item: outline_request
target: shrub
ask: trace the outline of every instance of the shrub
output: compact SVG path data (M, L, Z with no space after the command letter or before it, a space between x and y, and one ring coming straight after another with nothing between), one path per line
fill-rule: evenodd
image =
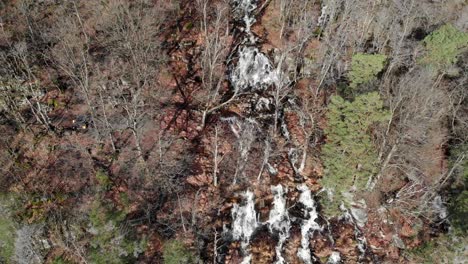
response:
M446 24L426 37L423 41L426 46L427 53L421 61L424 64L434 67L438 69L444 69L453 64L457 62L457 56L462 53L464 49L468 48L468 33L465 33L459 30L452 25Z
M454 232L467 234L468 226L468 209L468 191L466 187L468 183L468 160L466 156L459 163L457 162L458 158L468 154L468 144L464 144L456 145L451 147L449 161L450 168L452 166L454 180L449 191L450 193L450 200L448 208L450 213L450 221L453 228Z
M164 249L163 253L164 263L167 264L187 264L196 263L195 258L192 252L185 247L180 241L176 240L170 240L164 244Z
M439 263L464 263L466 256L466 246L468 242L468 238L465 236L461 236L454 234L448 233L450 234L444 234L438 237L431 241L427 242L420 246L408 252L408 256L412 263L422 263L426 264Z
M450 204L449 206L450 214L450 218L452 225L456 230L458 232L464 232L466 233L468 229L468 221L467 223L468 215L468 190L463 190L460 194L456 196Z
M374 123L381 122L388 119L388 112L383 109L383 103L378 94L374 92L358 96L351 102L345 100L339 96L333 96L329 105L329 110L327 114L328 122L328 126L325 130L327 141L322 150L325 169L325 174L321 181L322 185L328 190L333 192L333 197L329 197L323 201L325 212L328 216L336 216L339 212L339 206L344 199L343 193L349 192L353 190L363 190L370 176L376 173L378 166L378 154L373 144L369 130Z
M101 170L98 170L95 175L98 182L100 186L102 186L103 189L108 189L110 187L111 183L109 176L107 175L105 171Z
M91 226L90 231L93 235L90 242L91 247L89 254L89 259L94 263L132 263L138 255L144 251L145 239L138 239L134 237L131 238L127 236L132 232L124 232L127 230L122 229L122 222L126 216L125 212L119 211L114 208L104 207L99 201L95 201L89 216L90 218Z
M361 84L365 84L374 80L375 80L378 73L381 72L384 67L387 56L380 54L370 54L358 53L352 56L351 70L349 73L350 84L350 88L354 90Z
M66 260L66 258L65 260L63 256L59 256L55 258L54 258L51 263L52 264L72 264L72 262Z

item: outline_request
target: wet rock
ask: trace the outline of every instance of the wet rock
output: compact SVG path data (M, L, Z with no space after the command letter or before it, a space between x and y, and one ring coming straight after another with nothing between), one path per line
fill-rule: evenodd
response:
M335 251L333 251L327 261L327 264L339 264L341 260L341 256L339 252Z
M437 195L434 199L432 203L432 205L434 212L440 220L441 219L445 219L447 216L447 209L442 200L441 196L439 195Z
M249 88L256 90L263 89L277 82L278 78L268 58L255 47L246 46L248 47L242 47L239 51L239 60L237 65L231 74L230 78L235 90L240 92L244 92Z
M252 234L254 233L258 226L257 214L255 210L254 198L254 194L250 191L246 191L243 195L244 201L243 205L234 204L231 213L233 219L231 232L234 240L241 240L241 247L244 254L247 258L249 257L248 248Z
M251 264L257 263L266 264L276 263L280 263L275 261L275 259L278 260L277 250L275 250L275 246L276 242L269 234L265 232L256 236L256 237L252 242L252 250L251 248L252 255Z
M392 239L393 243L397 248L404 249L406 248L406 246L402 239L399 236L395 234L396 235L393 235Z
M283 245L289 236L289 231L291 227L291 223L289 217L288 211L286 207L285 193L288 192L284 190L282 185L278 185L276 186L272 186L271 190L274 196L273 207L270 212L268 221L267 222L270 232L278 235L278 240L277 244L275 248L276 254L276 262L274 263L281 264L286 263L282 254Z
M364 227L367 221L367 213L366 209L354 207L350 207L350 212L354 219L357 225L362 228L363 227Z
M309 246L310 244L310 232L318 231L322 229L317 222L318 215L315 201L312 196L311 192L305 184L298 186L298 190L301 192L300 196L299 201L304 207L304 220L301 226L301 236L302 234L301 243L301 248L299 249L297 254L299 258L303 260L303 262L308 264L312 263L312 258Z

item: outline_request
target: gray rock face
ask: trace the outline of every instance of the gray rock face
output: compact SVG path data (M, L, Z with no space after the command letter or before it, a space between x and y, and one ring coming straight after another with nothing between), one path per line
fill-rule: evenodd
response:
M406 248L406 246L402 239L399 236L395 234L396 235L393 235L392 239L393 243L397 248L404 249Z
M341 256L339 252L335 251L333 251L329 258L328 257L327 264L336 264L340 263L341 260Z
M435 214L441 219L445 219L447 216L447 209L442 200L442 197L439 195L437 195L434 199L432 203L432 206Z
M36 225L25 225L17 230L15 243L14 254L14 258L16 263L21 264L31 264L42 263L42 257L40 252L42 247L39 244L41 240L42 228Z
M350 210L350 212L355 221L355 222L361 229L365 225L368 219L366 209L364 208L351 207Z

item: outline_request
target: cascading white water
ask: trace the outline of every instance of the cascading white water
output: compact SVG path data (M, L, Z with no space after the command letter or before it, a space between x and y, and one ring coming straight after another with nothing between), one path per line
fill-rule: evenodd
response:
M250 191L246 191L243 195L245 200L243 205L234 204L231 213L233 221L232 224L232 235L234 240L240 240L242 249L244 255L246 255L242 263L250 263L251 256L248 251L249 242L252 235L258 226L257 214L255 210L254 198L254 194Z
M239 60L237 66L232 70L230 78L236 92L242 92L249 88L256 90L262 89L272 84L278 83L279 78L270 61L257 47L251 46L256 43L256 39L254 35L251 31L251 27L256 21L254 12L257 7L257 0L231 0L235 6L234 12L238 19L242 19L245 25L244 31L247 35L244 39L245 46L240 47L239 52Z
M238 17L242 19L245 25L244 31L248 36L249 37L244 40L248 41L252 44L254 44L256 40L255 36L252 34L251 29L252 26L256 21L254 12L257 7L257 0L233 0L232 2L238 7L234 10Z
M243 20L245 24L245 32L249 33L251 30L251 26L255 23L256 19L254 17L253 11L257 8L256 1L257 0L234 0L233 2L237 4L237 8L239 9L239 13L241 13Z
M309 241L311 235L311 231L322 230L320 226L316 221L318 217L315 200L313 198L310 189L304 184L297 187L301 193L299 198L299 202L304 206L304 220L301 227L301 247L298 251L297 255L304 263L308 264L312 264L312 258L311 253L309 247L310 242Z
M264 54L255 46L257 40L250 28L255 22L255 11L257 7L257 0L231 0L235 8L233 11L237 20L242 20L246 26L243 29L245 36L239 49L238 54L239 60L230 72L230 80L234 90L235 94L266 89L270 86L279 84L280 78L279 70L275 69L268 57ZM252 235L259 225L256 215L253 198L253 193L248 191L244 193L245 201L245 205L241 206L235 204L232 210L232 219L233 217L232 231L233 239L241 241L241 245L244 256L242 264L246 264L251 262L252 256L249 252L249 243ZM285 263L282 253L283 246L289 236L291 224L286 206L285 189L280 185L270 187L274 196L273 207L270 212L267 223L270 233L279 235L278 243L275 249L276 253L276 264L283 264ZM266 98L260 98L257 104L258 109L269 109L271 102ZM271 166L266 162L269 170L275 173L275 168ZM235 130L236 134L239 138L241 133Z
M339 252L335 251L333 251L329 258L328 257L327 264L339 264L341 260L341 256Z
M270 233L277 233L279 237L278 243L275 248L276 254L276 264L284 264L285 261L282 255L282 248L284 243L289 236L289 231L291 227L291 224L286 206L285 192L283 189L282 185L278 184L277 186L271 186L271 190L274 196L273 207L269 214L269 219L267 222Z
M278 78L276 71L273 68L268 58L255 47L246 46L239 49L239 60L237 65L231 74L230 78L236 92L243 92L249 88L255 90L265 89L268 86L276 83Z
M251 262L252 256L250 253L248 256L244 257L244 258L240 264L250 264Z

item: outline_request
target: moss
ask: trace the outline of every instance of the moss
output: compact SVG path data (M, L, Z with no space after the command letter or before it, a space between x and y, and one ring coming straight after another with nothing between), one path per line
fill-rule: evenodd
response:
M446 24L430 34L423 41L426 47L427 51L426 55L421 59L421 63L437 69L445 71L449 66L456 63L460 54L468 47L468 33L465 33L459 30L450 24Z
M468 190L463 190L460 194L456 196L450 204L449 206L451 222L453 227L459 232L463 232L466 233L468 229Z
M15 236L14 229L15 231L14 223L10 217L1 215L3 216L0 216L0 260L5 260L8 264L8 260L10 260L12 256L14 251L14 246Z
M125 192L121 192L119 193L120 203L121 203L123 207L123 211L128 212L129 210L130 204L130 200L127 193Z
M55 109L63 109L64 107L63 102L62 104L59 100L54 98L51 98L47 100L47 105L48 105L54 108Z
M176 240L170 240L164 244L163 256L164 260L164 264L187 264L196 263L195 258L192 252L185 247L180 241Z
M4 194L0 194L0 263L9 263L12 258L14 251L14 246L16 234L15 233L16 228L15 224L13 220L10 216L9 211L11 200L10 196Z

